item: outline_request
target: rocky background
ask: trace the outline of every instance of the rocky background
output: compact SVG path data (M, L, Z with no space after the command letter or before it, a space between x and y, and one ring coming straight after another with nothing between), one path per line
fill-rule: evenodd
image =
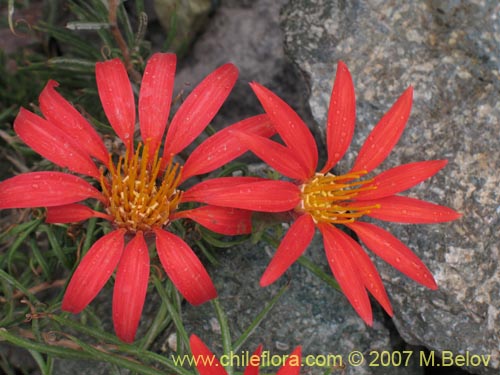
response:
M468 366L472 373L497 374L500 367L499 271L498 266L500 222L500 182L498 173L500 169L499 76L500 7L497 2L478 1L382 2L300 1L296 0L284 7L281 18L288 56L310 77L311 93L309 103L320 133L323 128L334 66L339 59L344 60L350 68L354 78L358 99L357 131L351 153L340 169L347 168L374 123L409 84L415 88L414 106L408 126L399 144L381 169L412 161L428 159L449 159L449 165L433 179L413 189L411 194L432 201L444 203L463 213L463 218L451 224L424 226L389 226L390 230L411 247L432 270L440 287L437 292L427 291L408 281L382 262L378 262L395 308L394 322L399 333L406 342L439 351L449 350L455 353L491 354L489 367Z
M258 80L281 96L309 123L320 145L324 136L327 109L337 61L343 60L352 72L357 96L357 127L350 151L337 167L340 172L348 170L368 133L407 86L414 86L414 104L408 125L399 143L379 171L407 162L431 159L449 159L449 165L436 176L411 190L410 195L452 207L464 215L460 221L439 225L383 225L404 242L428 265L439 285L439 291L428 291L410 280L375 258L394 308L394 318L388 318L374 302L375 315L373 328L367 327L354 312L343 296L324 284L303 267L296 265L274 285L263 289L257 283L275 249L261 243L223 250L217 255L221 263L210 270L236 338L262 308L256 301L268 301L288 282L289 288L243 349L252 351L260 343L275 353L287 354L297 345L302 345L304 354L343 354L345 367L331 368L332 374L498 374L500 369L500 272L498 267L500 230L500 107L499 103L500 7L497 1L309 0L241 0L193 1L185 21L193 33L184 36L185 53L176 79L177 92L186 92L217 66L230 60L240 68L240 80L216 121L215 126L224 126L262 111L247 83ZM215 352L220 353L220 337L214 310L208 304L197 308L186 306L185 315L188 330L200 336ZM460 354L492 356L487 366L468 363L461 367L423 366L419 356L435 353L436 364L444 351ZM55 374L109 374L109 365L64 360L55 362ZM375 356L369 352L413 350L408 366L373 367L368 364ZM161 45L166 24L161 12L168 2L159 0L151 4L153 38ZM328 272L321 240L318 236L305 253ZM353 349L362 352L367 360L359 367L349 366L345 360ZM159 352L171 353L172 337L167 331L158 346ZM322 374L326 369L304 367L300 374ZM155 307L153 300L145 305Z

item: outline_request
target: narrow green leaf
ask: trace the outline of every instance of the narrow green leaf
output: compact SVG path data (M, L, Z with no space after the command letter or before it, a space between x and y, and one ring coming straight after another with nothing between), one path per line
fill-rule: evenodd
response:
M244 332L240 336L233 345L233 352L238 352L243 344L244 344L251 335L260 324L275 305L288 288L289 284L288 283L282 287L274 297L269 301L258 315L254 319Z
M222 342L224 355L228 358L230 358L233 352L232 343L229 327L228 323L227 318L222 308L218 298L214 298L211 302L216 314L217 319L220 325ZM234 375L234 369L230 360L228 364L225 368L228 374L229 375Z
M54 233L53 227L50 225L44 225L39 226L41 230L46 233L48 239L52 250L55 255L64 267L71 270L73 267L72 263L68 259L61 247L59 241Z
M0 268L5 268L5 262L7 262L7 268L11 274L13 273L12 268L13 261L17 251L24 242L27 237L33 232L37 229L41 222L42 221L38 219L33 221L27 226L23 226L23 231L19 232L16 239L14 240L12 244L7 251L6 256L0 258L1 259L0 264Z
M36 261L36 263L42 270L42 274L44 275L45 279L50 280L52 279L50 268L45 259L42 255L34 238L30 238L29 241L29 245L31 249L33 256L32 260ZM30 261L31 263L31 258Z
M29 348L29 353L30 353L37 364L40 370L42 375L51 375L49 371L48 367L44 360L43 356L37 351L30 349Z
M337 291L342 293L339 285L334 278L322 270L321 268L317 266L311 261L307 258L303 256L300 256L297 262L308 269L310 271L317 277L333 288Z
M13 286L20 291L26 296L27 296L31 303L33 303L37 301L36 297L23 285L15 278L10 275L6 272L4 270L0 269L0 279L2 279Z
M184 325L182 321L182 318L179 312L174 306L171 300L168 296L160 280L155 276L153 276L153 283L163 301L166 303L166 306L170 316L171 317L177 332L177 336L185 346L189 347L189 338L187 333L185 330ZM181 347L179 345L178 349Z

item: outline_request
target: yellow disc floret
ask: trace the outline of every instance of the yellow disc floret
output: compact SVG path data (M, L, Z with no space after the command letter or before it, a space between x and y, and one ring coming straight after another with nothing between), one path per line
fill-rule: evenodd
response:
M151 160L148 144L143 147L139 144L136 151L132 156L128 149L125 156L121 156L115 166L110 157L109 170L106 176L101 170L101 184L104 195L108 198L109 204L107 208L108 213L113 216L115 225L133 232L141 230L146 232L155 227L162 227L169 223L171 213L176 210L180 200L182 192L177 189L180 179L180 166L170 160L166 168L162 172L162 158L158 158L158 149Z
M339 224L352 222L374 209L379 207L379 205L365 205L354 204L353 200L360 191L373 189L373 186L367 186L374 180L364 180L352 181L358 179L367 172L361 171L338 176L328 173L326 174L318 173L300 187L302 199L297 211L306 212L310 214L315 222L325 222L335 224Z

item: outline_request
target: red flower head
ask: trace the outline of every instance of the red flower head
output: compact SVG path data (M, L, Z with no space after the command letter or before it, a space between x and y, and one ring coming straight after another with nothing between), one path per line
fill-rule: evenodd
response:
M190 345L193 357L193 361L200 375L227 375L227 373L220 361L215 356L206 346L199 337L193 334L190 338ZM300 373L301 361L301 347L297 346L294 350L287 358L283 366L278 370L277 375L297 375ZM259 373L260 357L262 353L262 346L261 344L249 358L249 362L244 370L243 375L258 375Z
M285 272L302 254L312 239L316 228L322 233L328 262L333 273L347 298L365 322L372 325L372 312L367 292L368 290L392 316L392 309L381 280L372 262L356 241L339 229L337 225L343 225L354 231L367 247L390 264L414 280L432 289L438 288L431 273L412 251L387 231L373 224L359 221L364 216L401 223L438 223L457 219L461 216L452 209L416 199L397 195L432 176L446 165L446 160L436 160L411 163L392 168L369 179L362 178L383 162L400 138L409 117L412 100L412 87L408 88L373 129L360 151L352 169L345 175L335 175L329 172L346 152L353 136L355 121L355 98L352 78L345 64L339 62L328 113L326 137L328 156L325 166L317 173L318 153L316 143L310 131L298 115L283 101L269 90L255 82L251 86L285 144L281 144L260 136L243 132L236 132L243 146L247 147L280 173L296 181L295 183L251 178L235 186L225 186L224 179L212 180L187 190L184 200L195 200L223 206L270 212L292 211L296 219L286 234L260 281L262 287L271 284Z
M270 137L275 132L266 116L257 116L241 121L209 138L193 151L182 168L173 157L183 150L202 132L218 111L236 82L238 71L232 64L225 64L206 77L190 94L182 104L169 124L162 154L159 149L167 124L172 96L176 63L176 55L157 53L148 61L140 88L138 108L139 124L142 141L135 149L133 140L136 121L134 96L124 64L117 59L96 64L96 78L99 95L108 120L126 148L125 154L118 157L109 154L102 140L90 124L55 89L58 84L51 80L40 95L40 109L44 118L22 108L15 121L14 128L19 137L34 150L61 167L91 177L100 185L100 190L81 177L62 172L35 172L21 174L0 183L0 209L11 208L47 207L47 223L67 223L98 217L112 222L113 230L95 242L76 269L67 288L62 304L62 310L79 313L91 302L117 267L113 299L113 320L117 335L124 341L133 341L144 303L149 275L150 261L145 236L155 236L158 255L167 274L183 296L195 306L215 297L217 293L207 272L191 248L180 238L164 229L174 220L187 217L216 232L231 235L247 233L251 230L250 215L248 211L211 206L204 206L178 212L178 207L183 201L183 192L179 187L182 182L195 175L210 172L245 152L234 137L228 137L231 128ZM80 202L90 198L97 199L103 206L104 212L95 211ZM93 158L100 162L101 168L96 165Z

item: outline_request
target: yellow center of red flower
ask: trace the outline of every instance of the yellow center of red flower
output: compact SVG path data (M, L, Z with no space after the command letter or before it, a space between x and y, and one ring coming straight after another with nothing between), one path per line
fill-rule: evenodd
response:
M373 189L373 186L368 186L373 180L357 180L368 172L360 171L338 176L328 173L326 174L318 173L304 184L300 186L302 201L297 209L302 212L306 212L310 214L315 222L325 222L335 224L339 224L352 222L364 215L369 213L373 208L379 208L379 205L361 205L353 203L356 196L361 191Z
M152 228L165 226L169 223L171 213L176 210L180 200L182 192L177 189L180 179L180 166L170 160L166 168L162 171L162 158L158 158L158 149L151 159L148 144L143 147L139 144L136 151L132 156L128 149L125 156L121 156L115 166L110 157L109 170L106 176L101 170L101 184L104 195L108 198L109 202L107 209L108 213L114 217L115 226L135 232L140 230L146 232L152 230Z

